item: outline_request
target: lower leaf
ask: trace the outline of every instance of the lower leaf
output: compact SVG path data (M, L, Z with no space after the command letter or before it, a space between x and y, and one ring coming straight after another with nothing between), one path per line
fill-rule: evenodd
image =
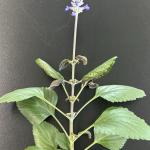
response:
M140 140L138 139L146 140L150 140L150 126L142 119L138 117L132 112L127 109L128 108L116 107L111 107L102 113L102 114L96 121L94 125L94 131L95 139L95 143L98 143L111 150L118 150L121 148L122 148L126 141L126 139L133 139Z
M33 124L39 124L45 120L45 119L51 115L54 115L55 111L55 109L50 106L40 99L36 97L32 97L34 98L30 98L30 99L19 102L17 102L17 106L20 111L27 119L28 120ZM52 89L44 88L43 89L43 94L45 98L46 99L54 105L58 104L57 103L58 96L57 95Z
M95 131L96 132L95 143L99 144L108 149L113 150L119 150L123 147L127 140L124 138L119 137L119 136L102 134Z
M33 133L36 145L38 147L45 150L51 150L49 149L55 150L59 147L65 150L69 150L68 145L69 147L69 142L64 133L59 132L58 129L57 129L52 125L46 122L44 122L38 125L34 125L33 128Z

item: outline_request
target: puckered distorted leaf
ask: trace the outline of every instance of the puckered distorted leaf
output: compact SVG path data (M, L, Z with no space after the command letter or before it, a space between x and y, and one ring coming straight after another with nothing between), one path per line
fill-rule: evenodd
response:
M76 58L78 61L83 63L83 65L87 65L88 61L87 57L81 55L77 55Z
M26 150L44 150L42 149L41 149L35 146L30 146L25 149Z
M64 82L61 80L55 80L51 82L53 83L50 84L50 88L54 88L57 87L62 83Z
M70 60L69 59L65 59L61 61L59 65L59 71L63 70L63 69L67 68L70 63Z
M95 137L97 142L98 141L97 138L101 134L103 134L109 136L118 136L127 139L135 139L140 140L138 139L146 140L150 140L150 126L142 119L138 117L132 112L127 109L128 108L116 107L111 107L102 113L102 114L97 120L94 125L94 130L96 137Z
M99 85L100 84L95 83L91 81L91 82L88 83L88 85L90 89L94 89L98 87Z
M114 57L105 62L101 65L97 67L93 70L89 72L89 73L84 76L83 75L82 81L89 81L94 79L98 79L102 77L108 73L109 73L109 72L114 64L116 59L118 58L116 57Z
M43 69L46 74L51 77L55 79L64 79L62 75L53 68L46 62L39 58L37 59L35 60L37 61L35 61L38 66L42 69Z
M21 113L33 124L39 124L45 120L45 119L51 115L54 115L55 111L55 109L50 106L40 99L36 97L32 97L34 98L31 98L27 100L19 102L17 102L17 106ZM51 89L47 88L43 88L43 91L45 99L51 103L55 106L56 106L58 98L57 94L56 93L56 92Z
M63 149L65 150L69 150L68 146L69 144L69 142L65 135L66 134L61 133L52 125L46 122L44 122L38 125L34 126L33 127L33 133L36 145L38 147L45 150L57 150L57 148L58 146ZM61 141L60 139L61 137Z
M145 96L145 92L144 91L133 87L121 85L107 85L105 86L99 86L96 90L95 98L96 97L101 97L108 101L113 102L123 102L135 100L138 98L141 98Z
M29 88L19 89L6 94L1 97L0 98L0 103L4 103L15 102L26 100L33 97L43 98L44 97L43 90L42 88L36 87L33 87Z

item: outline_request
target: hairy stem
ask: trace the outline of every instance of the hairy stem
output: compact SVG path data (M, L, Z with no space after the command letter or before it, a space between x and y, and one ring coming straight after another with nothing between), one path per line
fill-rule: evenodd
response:
M61 114L68 119L70 119L67 115L54 105L50 102L47 100L43 98L42 99L43 101L55 109Z
M71 92L71 96L74 97L75 95L75 86L74 82L75 78L75 70L76 62L75 64L76 50L76 44L77 34L78 18L78 13L75 17L74 32L73 47L72 63L72 77ZM69 128L70 144L70 150L74 150L74 101L70 101L70 113Z
M82 110L93 101L95 100L95 97L94 97L91 99L79 109L80 110L76 113L75 118L79 115Z
M53 117L58 124L61 128L65 134L68 139L69 139L68 133L67 133L65 129L61 123L57 118L58 117L53 116Z

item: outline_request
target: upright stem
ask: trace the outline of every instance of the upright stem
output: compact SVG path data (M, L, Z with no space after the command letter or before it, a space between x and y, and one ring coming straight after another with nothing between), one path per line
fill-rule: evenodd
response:
M72 59L74 60L76 55L76 46L77 34L78 20L78 13L75 17L74 31L74 35L73 46L73 55Z
M72 77L71 92L71 97L74 97L75 95L75 86L74 82L75 78L75 68L76 64L75 60L76 54L76 44L77 34L78 18L78 13L75 17L74 32L73 47L72 63ZM70 113L69 128L70 144L70 150L74 150L74 137L75 139L74 134L74 101L70 101Z

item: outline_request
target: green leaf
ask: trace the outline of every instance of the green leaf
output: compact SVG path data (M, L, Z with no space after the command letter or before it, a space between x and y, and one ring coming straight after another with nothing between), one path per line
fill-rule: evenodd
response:
M0 98L0 103L6 103L13 102L17 102L21 101L26 100L33 97L43 98L44 96L42 88L36 87L33 87L29 88L19 89L12 92L8 93L1 97Z
M54 115L55 111L55 109L50 106L40 99L36 97L32 97L34 98L31 98L27 100L19 102L17 102L17 106L21 113L33 124L39 124L45 120L45 119L51 115ZM45 88L43 88L44 95L45 99L46 99L50 102L55 106L56 106L58 98L58 97L55 91L51 89Z
M68 144L69 142L65 135L66 134L61 133L52 125L46 122L44 122L38 125L34 126L33 127L33 133L36 145L38 147L45 150L51 150L49 149L56 150L58 146L63 149L65 150L69 150L68 145L70 144ZM60 139L61 137L61 141Z
M26 150L44 150L42 149L41 149L35 146L30 146L25 149Z
M109 73L112 68L112 67L114 64L117 58L118 57L114 57L105 62L101 65L97 67L93 70L89 72L89 73L84 76L83 75L82 81L89 81L94 79L98 79L102 77L108 73Z
M141 119L134 114L134 113L130 111L126 108L118 107L111 107L102 113L102 114L97 120L94 125L95 140L99 143L99 139L96 137L100 137L101 134L104 134L108 136L118 136L127 139L133 139L140 140L138 139L146 140L150 140L150 126L142 119Z
M138 98L142 98L142 97L146 96L144 91L133 87L121 85L108 85L106 86L101 86L96 89L96 92L95 97L98 98L96 97L101 97L108 101L113 102L123 102L135 100Z
M95 140L97 141L96 143L101 145L106 148L110 150L120 150L122 147L123 149L123 147L127 140L126 139L119 136L111 135L104 134L97 132L95 132Z
M58 146L59 144L59 147L63 148L65 150L69 150L69 143L68 139L67 139L65 134L60 132L58 132L56 136L57 141L56 142Z
M43 69L46 74L51 77L58 80L58 79L62 79L63 81L64 77L62 75L53 68L46 62L39 58L37 59L35 60L37 61L35 61L38 66L42 69Z

